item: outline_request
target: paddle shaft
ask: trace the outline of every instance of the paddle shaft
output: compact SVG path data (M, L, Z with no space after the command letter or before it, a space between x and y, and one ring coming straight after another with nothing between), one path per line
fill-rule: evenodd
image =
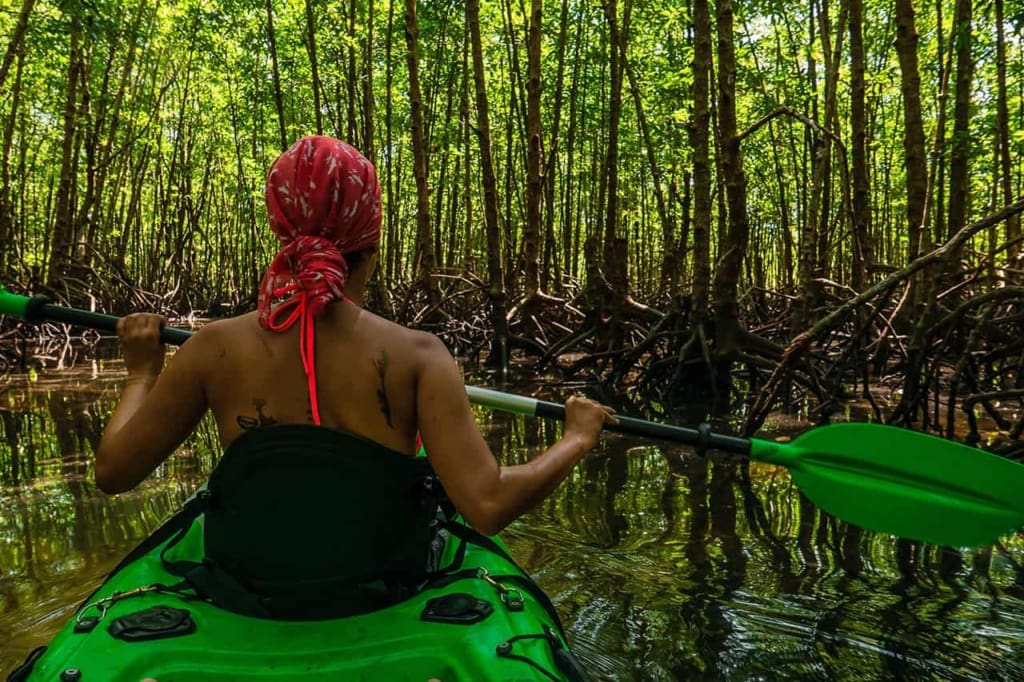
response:
M748 439L714 433L706 423L696 429L657 423L631 417L616 415L619 423L606 425L606 429L622 433L691 445L701 449L716 449L745 455L750 453L751 443ZM466 391L472 403L497 410L565 421L565 407L561 404L474 386L467 386Z
M750 453L751 440L715 433L704 423L697 429L657 423L626 416L617 416L619 424L607 425L606 429L626 434L692 445L700 449L716 449L746 455ZM30 322L48 320L92 328L115 334L120 317L52 304L46 296L23 297L8 292L0 287L0 313L18 316ZM565 421L565 407L561 404L474 386L466 386L467 395L472 403L496 410ZM180 346L191 337L192 331L164 326L161 331L161 342Z

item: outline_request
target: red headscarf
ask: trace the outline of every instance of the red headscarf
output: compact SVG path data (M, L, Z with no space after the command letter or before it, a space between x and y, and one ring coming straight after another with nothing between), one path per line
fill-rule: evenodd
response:
M314 422L320 424L316 391L314 357L314 319L330 303L342 300L349 271L342 254L363 250L379 242L381 218L381 190L373 165L353 147L336 139L322 136L308 136L299 140L274 162L266 179L265 194L270 226L283 245L273 260L260 285L258 304L258 319L261 327L283 332L301 318L300 341L303 363L309 381L310 399ZM289 296L284 302L272 308L274 301L281 296Z

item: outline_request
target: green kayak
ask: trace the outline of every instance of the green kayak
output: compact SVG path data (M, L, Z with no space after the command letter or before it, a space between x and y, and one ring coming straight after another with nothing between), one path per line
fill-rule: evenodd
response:
M247 432L227 450L206 485L182 509L129 554L48 645L34 651L8 681L187 682L241 680L379 680L386 681L587 680L571 654L556 614L548 599L510 557L500 540L479 535L450 513L425 458L411 458L342 431L310 426L271 426Z

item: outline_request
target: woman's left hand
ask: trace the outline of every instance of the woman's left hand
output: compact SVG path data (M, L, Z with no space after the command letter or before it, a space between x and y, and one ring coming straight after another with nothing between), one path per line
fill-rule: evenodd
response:
M167 321L164 316L148 313L136 313L121 318L117 324L117 333L121 342L126 367L129 377L151 377L155 379L163 370L165 358L165 346L160 340L160 331Z

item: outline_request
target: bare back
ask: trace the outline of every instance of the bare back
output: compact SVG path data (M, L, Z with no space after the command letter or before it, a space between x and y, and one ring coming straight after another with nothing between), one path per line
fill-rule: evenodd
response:
M412 454L419 429L431 463L452 503L476 529L487 534L495 533L546 497L596 442L605 421L611 418L611 409L578 397L566 402L566 435L541 455L521 465L500 467L477 427L458 368L442 342L433 335L404 328L345 302L331 305L316 323L316 371L318 403L322 426L344 429L402 453ZM208 408L214 413L225 448L246 430L274 424L311 424L307 380L302 364L298 327L279 333L262 329L254 313L206 325L164 365L164 352L159 340L161 317L144 314L128 316L118 325L129 375L97 450L95 471L98 486L113 494L133 488L148 476L188 438Z
M424 344L428 342L428 335L394 324L348 302L331 304L316 322L316 377L318 401L322 426L344 429L403 453L414 454L417 431L416 392ZM290 424L313 423L307 381L299 351L299 324L282 333L261 328L254 313L210 324L209 353L216 361L209 364L203 378L207 400L217 422L222 445L226 447L246 430L275 423Z

